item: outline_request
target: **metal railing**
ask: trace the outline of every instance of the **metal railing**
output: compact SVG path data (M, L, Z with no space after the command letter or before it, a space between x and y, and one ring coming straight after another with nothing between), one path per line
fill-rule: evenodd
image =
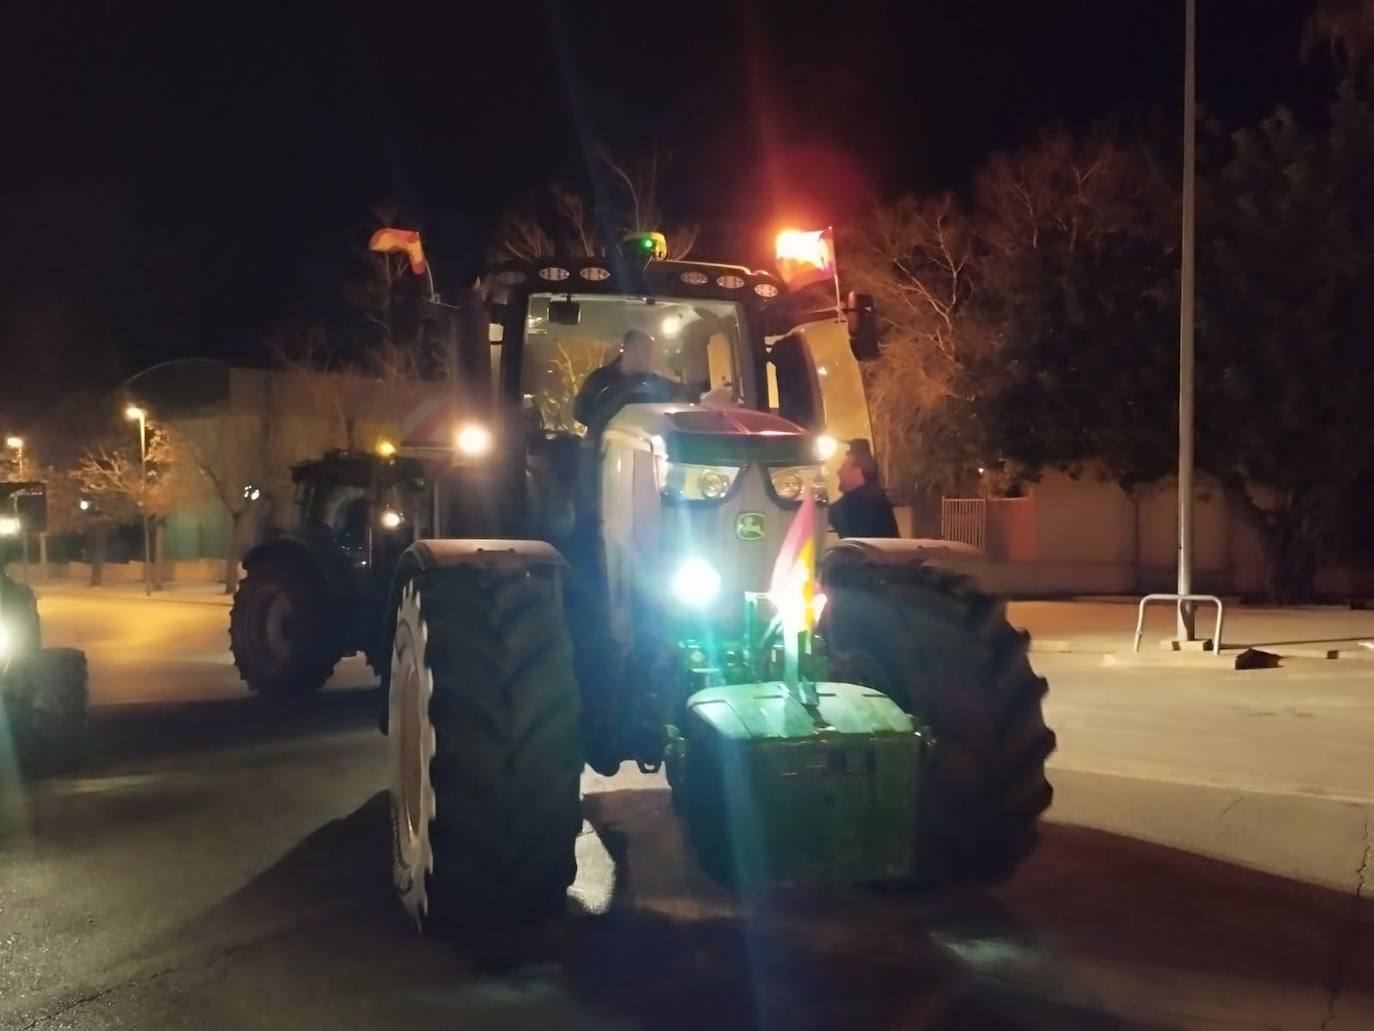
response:
M987 528L987 501L980 498L970 499L943 498L941 505L941 535L943 539L966 544L986 552Z
M1146 604L1153 601L1173 601L1180 606L1186 602L1205 602L1215 604L1217 612L1214 635L1212 639L1212 650L1214 655L1220 655L1222 644L1222 634L1224 607L1221 599L1215 595L1154 593L1146 595L1140 600L1134 639L1133 651L1138 653L1143 633L1143 623Z

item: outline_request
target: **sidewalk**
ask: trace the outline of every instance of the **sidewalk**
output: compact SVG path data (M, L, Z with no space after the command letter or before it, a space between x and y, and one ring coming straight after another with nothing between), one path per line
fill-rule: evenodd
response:
M34 583L34 589L39 598L50 597L69 597L93 600L104 599L124 599L140 601L189 603L229 607L233 598L225 592L224 584L219 582L171 582L148 595L142 582L108 584L99 587L63 580L53 580L47 583Z
M1374 659L1374 648L1364 647L1361 642L1374 642L1374 611L1332 607L1280 609L1236 605L1225 606L1222 652L1251 648L1288 658L1334 659ZM1010 621L1032 632L1032 651L1108 655L1131 652L1139 599L1124 598L1117 600L1022 601L1009 603ZM1175 636L1175 608L1168 602L1148 605L1140 649L1142 655L1160 654L1159 642ZM1198 607L1196 636L1211 639L1216 609L1207 605Z

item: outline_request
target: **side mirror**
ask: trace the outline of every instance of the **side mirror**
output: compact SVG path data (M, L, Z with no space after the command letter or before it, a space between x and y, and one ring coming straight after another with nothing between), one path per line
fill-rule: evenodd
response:
M856 359L860 361L869 361L877 359L880 355L876 309L872 295L850 291L848 296L845 314L849 332L851 349Z
M563 326L577 326L580 322L580 304L570 299L560 300L555 299L549 301L548 310L548 319L551 324Z

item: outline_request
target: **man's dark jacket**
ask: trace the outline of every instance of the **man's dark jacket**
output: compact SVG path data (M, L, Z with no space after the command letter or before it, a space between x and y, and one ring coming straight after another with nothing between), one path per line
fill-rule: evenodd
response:
M848 493L829 506L829 521L841 538L855 537L896 538L900 536L891 503L882 487L875 484L866 485Z

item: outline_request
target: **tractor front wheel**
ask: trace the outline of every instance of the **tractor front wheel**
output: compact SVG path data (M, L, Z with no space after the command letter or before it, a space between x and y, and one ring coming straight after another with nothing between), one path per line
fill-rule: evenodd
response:
M343 653L327 613L328 602L321 578L302 560L292 556L264 556L251 564L236 592L230 614L230 643L235 665L250 690L263 696L285 697L306 695L320 688L328 680Z
M11 732L21 768L30 775L37 776L69 772L79 765L83 756L87 722L88 684L87 660L83 651L70 648L44 649L24 657L8 670L9 685L0 687L0 710L6 710Z
M403 904L422 929L431 932L534 924L562 913L576 869L574 846L581 828L580 777L583 764L578 693L555 570L546 566L466 566L422 572L406 587L399 606L390 675L388 719L395 883Z
M827 555L822 578L828 599L822 630L830 653L832 679L863 684L881 690L912 715L933 737L932 759L921 781L915 850L919 882L934 887L995 883L1008 877L1036 844L1038 817L1051 803L1052 789L1045 776L1045 761L1055 748L1055 734L1045 726L1041 705L1047 684L1034 674L1027 659L1029 636L1008 624L1004 601L981 593L968 576L922 563L878 558L841 545Z

